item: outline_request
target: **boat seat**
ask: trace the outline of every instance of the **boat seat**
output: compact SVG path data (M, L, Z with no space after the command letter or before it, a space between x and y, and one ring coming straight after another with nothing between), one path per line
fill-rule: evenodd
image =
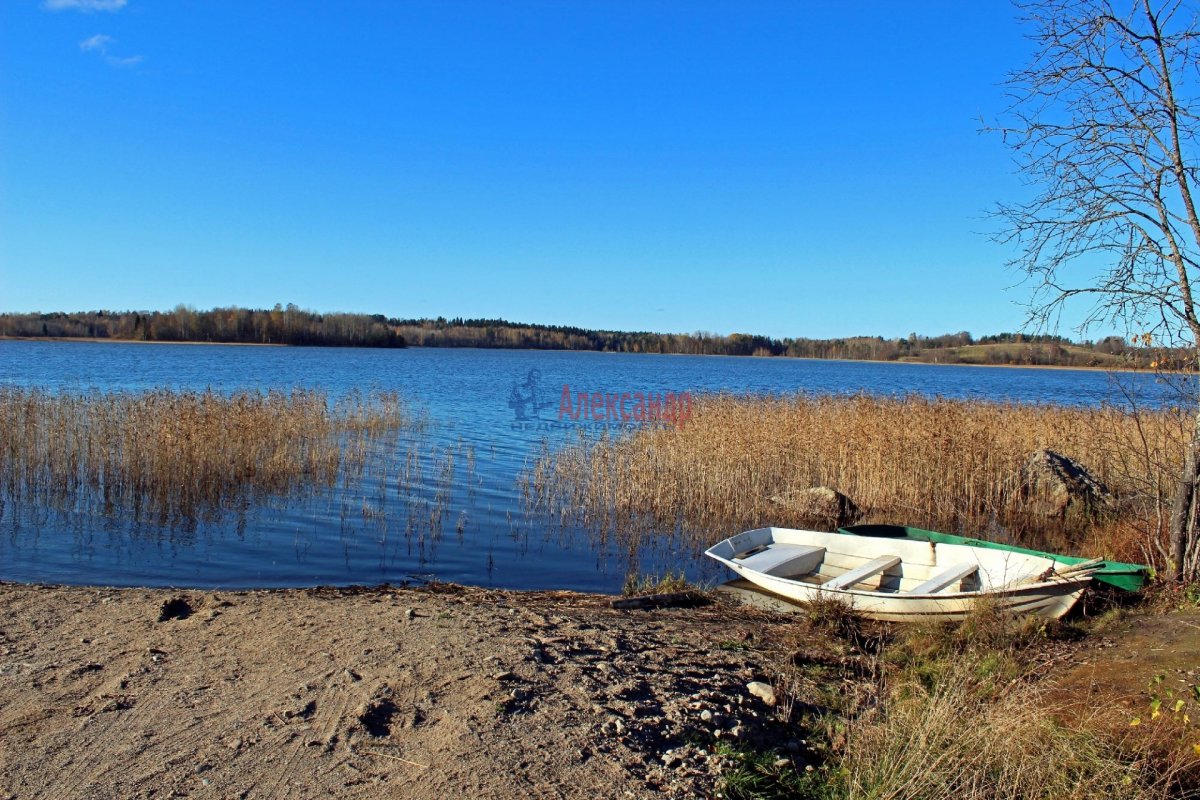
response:
M744 558L737 558L739 564L760 573L778 576L812 571L824 558L825 548L814 546L773 544L765 549ZM800 562L807 562L807 568L801 569Z
M959 582L978 571L979 565L962 563L951 566L910 590L905 594L931 594L939 592L951 585Z
M822 584L822 588L831 589L847 589L901 563L901 557L893 555L883 555L867 562L841 575L831 579Z

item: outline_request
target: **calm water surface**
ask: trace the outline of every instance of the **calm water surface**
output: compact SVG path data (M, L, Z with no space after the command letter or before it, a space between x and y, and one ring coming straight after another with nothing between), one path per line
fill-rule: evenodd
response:
M429 425L377 454L375 469L359 487L330 490L302 500L275 499L250 509L241 517L182 529L38 509L0 508L0 579L88 584L246 588L393 582L422 578L510 588L564 588L599 591L617 591L632 560L644 571L683 567L701 580L720 574L691 551L671 552L669 543L634 554L594 546L584 531L562 530L525 512L515 479L548 440L552 448L584 431L595 434L601 424L559 423L558 410L564 385L575 399L580 392L876 393L1088 405L1121 401L1128 391L1149 405L1173 401L1175 395L1151 376L1082 371L716 357L458 349L389 350L0 341L0 383L62 390L174 388L215 390L317 388L335 397L351 390L397 390L428 416ZM459 455L441 532L413 533L414 500L427 502L436 492L437 465L448 449ZM420 449L425 480L410 498L386 491L396 463L413 447ZM386 515L364 518L362 506L386 495ZM474 454L474 470L465 467L467 452Z

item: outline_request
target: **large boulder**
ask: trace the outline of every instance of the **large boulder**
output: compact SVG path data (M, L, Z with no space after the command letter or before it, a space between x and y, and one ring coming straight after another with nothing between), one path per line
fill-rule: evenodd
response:
M1107 487L1079 462L1049 449L1040 449L1032 454L1022 469L1022 491L1031 512L1051 517L1065 517L1069 511L1090 512L1098 508L1111 506L1114 502L1114 497Z
M819 529L835 530L839 527L852 523L861 516L861 511L852 500L843 494L829 487L822 486L803 489L793 489L770 497L771 502L787 510L789 516L797 522Z

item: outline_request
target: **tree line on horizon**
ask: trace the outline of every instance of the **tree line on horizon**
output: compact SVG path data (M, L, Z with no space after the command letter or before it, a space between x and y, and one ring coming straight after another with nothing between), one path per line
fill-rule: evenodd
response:
M194 342L291 345L297 346L404 347L406 343L383 315L336 313L324 314L300 309L293 304L276 304L272 309L216 308L202 312L181 305L170 311L107 311L0 314L0 336L28 338L72 338L159 342Z
M635 353L791 357L827 359L1070 366L1148 366L1164 357L1116 336L1081 343L1052 334L1002 333L976 337L965 331L935 336L911 334L907 337L778 338L739 333L725 335L700 331L688 334L598 330L570 326L517 323L501 319L438 318L400 319L377 314L323 313L277 304L272 309L216 308L202 312L182 305L170 311L104 311L0 314L0 336L12 338L74 338L128 341L241 343L307 346L382 347L462 347L599 351Z

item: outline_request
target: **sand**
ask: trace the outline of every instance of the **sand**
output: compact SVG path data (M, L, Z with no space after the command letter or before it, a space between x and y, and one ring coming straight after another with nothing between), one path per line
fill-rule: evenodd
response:
M689 797L712 795L724 763L707 744L722 736L747 740L780 736L772 709L747 692L747 682L763 677L753 649L728 644L757 637L787 620L723 606L616 611L605 597L567 593L509 593L457 587L218 592L0 585L0 798L314 798L318 797L503 798Z

